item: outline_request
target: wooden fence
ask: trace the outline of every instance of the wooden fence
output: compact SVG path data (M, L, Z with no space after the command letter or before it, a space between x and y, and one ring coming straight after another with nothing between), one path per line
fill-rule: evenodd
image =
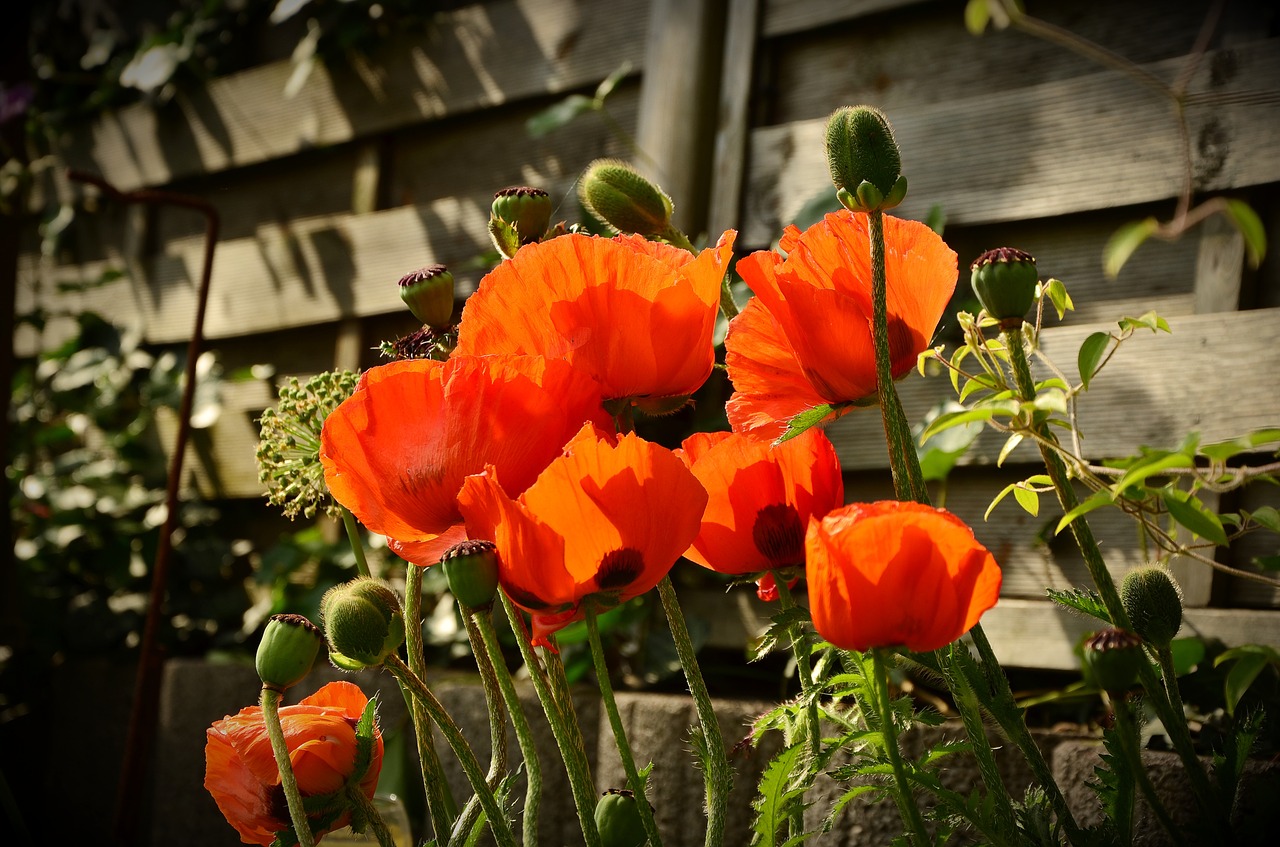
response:
M569 92L585 93L625 62L633 69L608 101L610 113L648 155L650 169L677 200L677 222L694 232L737 228L741 250L766 248L809 200L829 187L820 138L826 115L840 104L873 103L894 122L912 191L898 212L919 219L939 205L963 269L983 249L1008 244L1034 252L1043 275L1064 279L1079 308L1043 333L1043 348L1070 373L1080 340L1124 315L1156 309L1175 332L1131 341L1082 401L1080 422L1091 458L1175 445L1192 429L1209 441L1280 423L1280 260L1247 269L1242 238L1214 220L1173 242L1142 246L1114 281L1102 273L1101 248L1118 225L1153 213L1168 218L1190 167L1196 190L1246 198L1263 216L1273 245L1280 243L1280 45L1275 8L1259 0L1230 3L1199 61L1188 59L1208 8L1150 0L1103 4L1072 0L1030 9L1171 81L1188 69L1186 150L1170 103L1125 73L1013 29L969 35L957 2L793 0L497 0L440 14L427 36L406 39L350 66L317 71L294 98L283 96L290 63L269 64L214 81L164 107L129 106L72 135L61 157L126 189L154 185L207 196L224 214L206 331L226 370L268 362L280 376L376 364L375 343L412 329L394 284L403 272L436 261L460 268L487 249L485 227L492 190L514 184L541 185L564 202L559 215L573 219L572 184L585 163L600 156L630 157L628 145L593 113L541 139L528 137L525 120ZM34 239L20 261L19 314L37 304L90 309L137 329L151 345L177 344L190 333L201 250L200 221L99 207L76 218L69 253L42 258ZM1017 666L1074 668L1071 644L1086 625L1044 602L1044 589L1083 582L1084 568L1068 539L1039 540L1058 514L1026 515L1009 500L983 522L986 506L1003 485L1034 473L1034 454L1022 447L997 469L998 439L983 435L947 484L946 504L973 525L1005 566L1005 597L984 623L1002 658ZM193 480L208 497L259 498L254 459L257 414L274 400L273 381L227 383L222 417L200 435ZM1177 562L1192 630L1226 640L1280 643L1280 590ZM847 416L829 430L846 468L851 499L889 493L883 435L873 412ZM1144 562L1135 527L1119 512L1102 511L1092 519L1116 574ZM899 385L913 419L951 393L946 378L913 376ZM716 616L716 638L730 644L760 624L761 609L744 597L741 620ZM1252 556L1275 551L1278 537L1264 533L1221 552L1222 561L1247 570ZM1255 486L1235 499L1245 509L1280 501L1273 487ZM60 292L58 283L95 281L110 267L127 272L115 281L77 293ZM57 322L42 335L19 334L20 355L59 341ZM479 271L462 271L460 297L474 289Z

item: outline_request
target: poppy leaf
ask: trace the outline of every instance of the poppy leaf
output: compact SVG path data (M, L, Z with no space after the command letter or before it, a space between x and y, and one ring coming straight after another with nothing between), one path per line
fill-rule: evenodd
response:
M1199 499L1186 492L1175 489L1163 489L1161 493L1164 504L1175 521L1199 537L1225 547L1228 541L1223 525L1217 515L1205 508Z
M1113 496L1111 490L1103 490L1094 493L1065 514L1059 522L1054 531L1055 535L1059 533L1077 518L1102 506L1113 502Z
M1098 594L1092 591L1079 589L1058 590L1048 589L1047 594L1050 600L1067 609L1099 620L1109 625L1112 623L1110 615Z
M1108 277L1114 279L1131 256L1146 240L1158 230L1159 224L1156 218L1150 217L1143 220L1130 222L1123 225L1114 232L1104 248L1103 255L1104 271Z
M1037 516L1039 507L1039 496L1035 491L1019 484L1015 486L1013 491L1015 499L1022 508L1032 516Z
M1104 355L1111 342L1111 335L1106 332L1095 332L1087 337L1079 349L1078 356L1078 369L1083 386L1087 391L1090 381L1097 371Z
M786 431L773 443L776 446L800 435L811 428L820 424L836 411L834 405L824 404L806 410L792 418L788 423Z
M778 830L789 820L791 810L803 794L803 788L795 788L794 772L804 761L804 745L798 744L784 750L769 763L761 777L756 799L752 804L757 813L753 828L755 835L753 843L757 847L776 847Z
M1240 200L1226 200L1227 213L1241 234L1244 240L1250 266L1253 270L1258 268L1266 253L1266 229L1261 219L1248 203Z
M873 784L865 784L856 786L848 790L836 800L827 816L823 822L821 832L826 833L831 832L834 828L844 810L851 802L859 797L872 792L878 792L882 790L880 786Z

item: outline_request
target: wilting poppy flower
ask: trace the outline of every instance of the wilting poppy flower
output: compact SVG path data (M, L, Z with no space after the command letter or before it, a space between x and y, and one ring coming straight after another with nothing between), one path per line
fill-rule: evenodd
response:
M984 612L996 604L1001 584L1001 570L988 550L976 541L970 528L958 518L943 510L911 502L885 501L868 504L852 504L808 525L806 545L810 607L815 628L822 637L838 647L857 650L904 645L914 651L935 650L956 640L974 626Z
M471 537L495 541L501 558L498 581L511 599L532 615L534 644L548 645L548 636L582 616L584 602L606 608L649 591L663 578L697 534L707 495L695 477L672 452L628 433L616 440L589 423L518 499L511 499L491 470L467 479L458 498Z
M515 257L489 272L466 303L459 330L457 354L524 353L566 360L598 380L605 400L663 398L690 395L705 382L714 364L713 334L721 282L730 260L735 233L729 230L713 248L697 254L632 235L610 239L573 234L522 247Z
M726 341L726 366L736 391L726 407L733 430L776 439L798 413L823 405L839 406L833 417L855 404L874 403L877 385L872 329L872 283L867 216L840 210L801 233L795 226L787 227L779 244L787 257L761 250L739 261L736 268L757 297L731 323ZM892 372L896 379L909 371L930 342L957 280L956 254L924 224L884 216L887 315Z
M696 433L685 440L680 455L710 495L699 534L685 555L697 564L725 574L747 574L804 564L804 535L810 517L821 517L843 504L843 484L838 456L824 433L816 429L776 446L734 432Z
M207 731L205 785L226 819L239 833L244 843L270 845L276 833L291 826L287 805L260 706L253 706L215 722ZM356 684L333 681L296 705L282 707L279 712L288 751L299 789L304 798L339 791L353 773L357 753L356 726L368 701ZM375 725L375 740L372 759L358 785L367 797L374 796L382 764L383 746L380 732ZM350 815L344 814L315 834L323 834L346 825Z
M355 392L326 418L322 436L321 456L330 493L372 531L387 535L392 549L407 560L423 566L434 564L445 550L466 538L456 498L465 477L492 467L507 489L518 494L527 487L587 420L610 421L602 409L598 385L566 363L536 356L453 357L447 362L411 359L371 369L363 375Z

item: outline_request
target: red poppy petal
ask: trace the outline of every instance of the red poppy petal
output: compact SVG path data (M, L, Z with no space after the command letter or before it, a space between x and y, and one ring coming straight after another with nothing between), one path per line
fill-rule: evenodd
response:
M454 546L466 540L468 536L464 523L459 523L430 541L410 541L404 542L389 538L387 540L388 547L393 553L406 561L418 566L427 567L437 564L444 553Z

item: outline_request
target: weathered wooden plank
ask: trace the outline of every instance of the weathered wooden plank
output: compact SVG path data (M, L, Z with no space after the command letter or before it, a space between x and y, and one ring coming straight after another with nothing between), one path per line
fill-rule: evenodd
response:
M1245 258L1245 246L1243 237L1237 228L1222 216L1215 216L1203 224L1196 264L1196 280L1194 290L1194 310L1198 314L1237 310L1240 306L1241 276Z
M902 216L922 218L933 204L941 204L952 222L961 224L1025 219L1150 202L1178 195L1184 168L1178 131L1167 104L1147 89L1112 71L1010 91L994 97L980 95L891 114L912 191L900 209ZM1272 39L1207 56L1193 78L1187 111L1197 189L1206 190L1247 187L1280 180L1280 155L1276 154L1275 127L1280 125L1280 51ZM756 246L770 243L810 198L831 189L822 144L824 120L811 120L754 131L750 142L750 166L743 243ZM1170 79L1182 66L1177 59L1146 66L1152 72Z
M649 5L643 0L623 0L605 5L564 0L502 0L440 13L426 35L415 35L379 54L375 62L336 72L318 67L295 97L285 98L283 89L292 71L291 62L279 62L215 80L204 90L182 92L170 107L130 106L102 117L86 132L73 134L61 156L70 164L95 170L122 189L166 183L183 176L264 162L314 147L332 145L414 123L460 114L527 97L570 90L601 80L625 60L640 69L644 42L634 37L636 20L643 20Z
M717 233L731 228L737 230L743 180L746 167L745 155L748 131L748 108L751 97L753 71L760 11L760 0L740 0L729 4L726 21L717 128L713 155L710 204L708 212L708 232Z
M1079 426L1083 436L1082 448L1090 459L1124 456L1143 446L1173 447L1190 431L1199 431L1205 442L1229 438L1259 428L1280 425L1280 395L1276 394L1274 375L1280 371L1280 347L1275 342L1280 309L1188 316L1171 319L1172 335L1135 335L1099 375L1079 401ZM846 469L885 467L887 463L882 426L875 409L858 410L832 425L828 431ZM941 374L922 378L914 373L897 384L907 415L913 421L919 421L933 405L955 397L948 378ZM1114 324L1044 329L1040 347L1071 380L1077 380L1076 355L1079 345L1091 331L1114 329ZM962 461L972 464L993 464L1005 438L989 428L978 439ZM1035 463L1039 454L1025 443L1011 454L1011 462ZM1047 378L1048 372L1036 363L1037 378Z
M850 0L840 3L835 3L828 0L767 0L764 9L763 34L770 38L817 28L829 24L857 18L896 8L921 5L922 0Z
M1225 605L1258 607L1280 607L1280 589L1249 580L1230 578L1223 581L1222 601ZM1272 557L1280 555L1280 534L1263 530L1242 537L1232 546L1230 560L1236 568L1259 573L1258 566L1252 563L1256 557ZM1280 488L1267 483L1256 483L1245 488L1238 493L1235 503L1236 508L1253 511L1266 506L1280 509ZM1270 571L1269 576L1280 576L1276 571Z

